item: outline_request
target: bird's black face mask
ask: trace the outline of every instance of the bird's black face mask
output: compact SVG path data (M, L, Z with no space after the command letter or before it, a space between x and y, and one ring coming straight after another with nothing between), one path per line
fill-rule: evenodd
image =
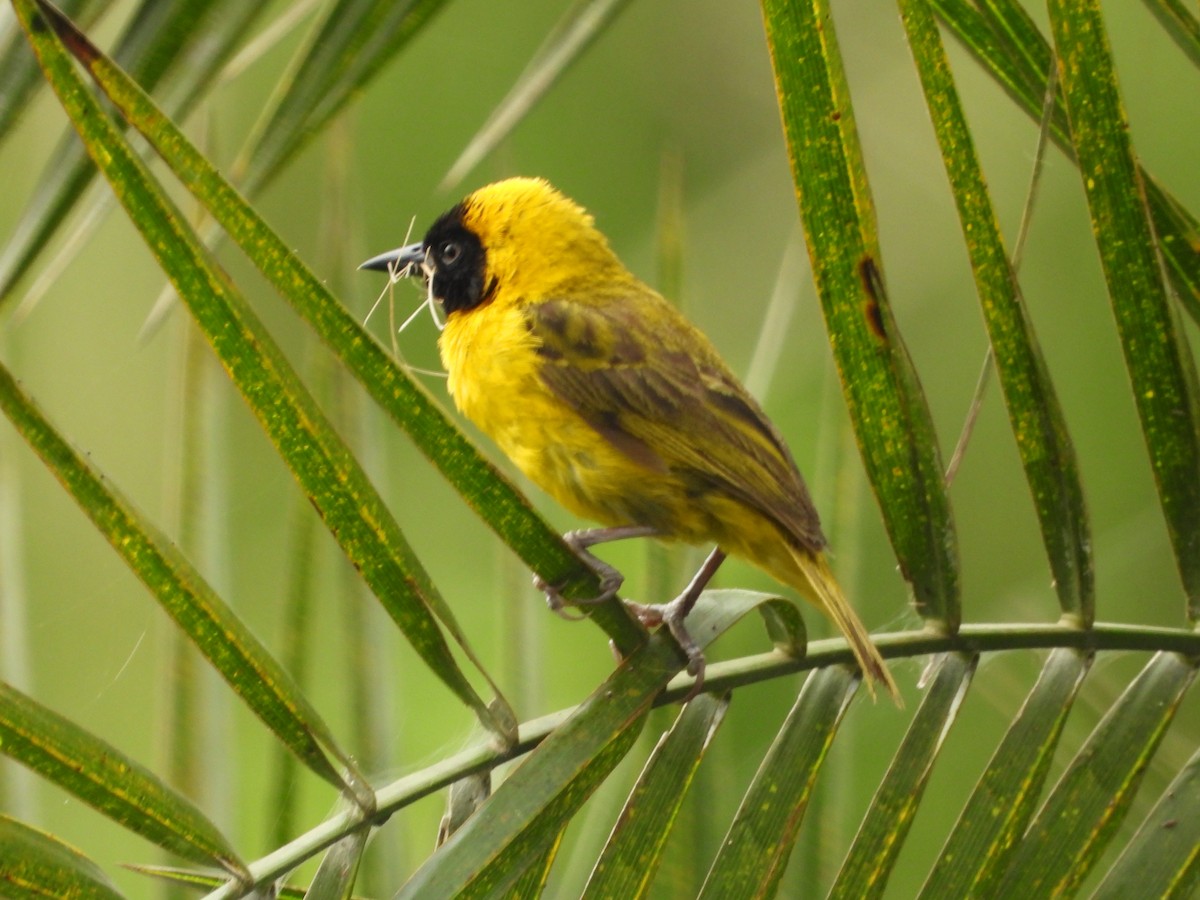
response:
M489 298L496 284L485 285L486 253L480 240L463 222L464 206L460 204L442 215L429 230L421 243L404 246L372 258L361 265L360 269L375 270L424 277L434 297L448 314L477 307Z

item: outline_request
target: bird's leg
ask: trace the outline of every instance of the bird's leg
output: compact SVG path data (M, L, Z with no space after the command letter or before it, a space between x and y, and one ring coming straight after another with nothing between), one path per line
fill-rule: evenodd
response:
M699 596L712 578L726 557L726 553L717 546L710 554L682 593L667 604L643 605L627 601L627 606L647 628L664 623L688 658L687 672L695 678L695 684L685 700L690 700L701 691L704 679L705 660L703 652L685 627L685 619L694 606Z
M623 575L614 567L595 556L587 548L602 543L630 538L654 536L659 533L654 527L633 525L572 531L563 535L564 540L574 552L599 578L602 590L595 598L568 601L560 593L562 585L551 585L535 573L533 579L534 586L545 594L549 608L564 618L571 619L580 618L564 612L564 607L569 603L576 605L586 605L604 602L615 596L623 582Z

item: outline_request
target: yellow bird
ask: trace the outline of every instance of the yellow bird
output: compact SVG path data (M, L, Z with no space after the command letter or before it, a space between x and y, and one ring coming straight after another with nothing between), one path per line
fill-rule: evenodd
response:
M525 475L574 513L606 527L567 534L566 539L601 577L604 598L616 595L622 575L586 549L606 540L643 536L716 547L683 593L667 604L629 606L646 625L666 624L689 659L688 671L701 680L705 657L685 628L685 617L727 554L745 559L792 587L829 615L845 636L871 688L877 682L898 698L897 688L876 647L837 584L824 555L826 540L806 486L782 437L710 343L674 306L631 274L617 258L587 212L541 179L513 178L481 188L437 219L422 241L372 258L360 268L420 275L447 316L439 347L451 394L459 410L491 438ZM564 603L553 587L537 580L554 609Z

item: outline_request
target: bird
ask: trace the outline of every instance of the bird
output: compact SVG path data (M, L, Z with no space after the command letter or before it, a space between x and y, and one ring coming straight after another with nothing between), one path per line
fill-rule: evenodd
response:
M373 257L359 267L423 279L429 302L438 304L446 317L438 343L452 401L529 479L574 514L602 526L567 533L563 538L600 579L600 601L617 595L623 576L588 549L609 540L644 537L715 547L685 589L669 603L627 605L647 627L665 625L687 657L696 692L703 682L705 656L686 628L686 617L728 554L745 560L797 591L827 615L845 637L871 692L880 684L899 702L899 691L879 651L840 588L827 560L827 542L809 491L782 436L705 335L672 304L632 274L618 258L588 212L542 178L514 177L481 187L436 219L422 240ZM557 589L534 576L553 609L565 603Z

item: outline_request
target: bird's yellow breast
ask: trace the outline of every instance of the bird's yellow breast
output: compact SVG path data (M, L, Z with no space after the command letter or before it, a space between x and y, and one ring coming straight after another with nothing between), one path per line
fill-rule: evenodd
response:
M550 390L540 374L545 361L538 353L539 343L530 332L519 303L493 303L465 314L450 315L438 345L448 377L448 389L458 409L494 442L523 474L576 515L608 525L656 524L677 531L681 490L663 473L644 470L603 439L576 411ZM691 535L678 534L686 541Z

